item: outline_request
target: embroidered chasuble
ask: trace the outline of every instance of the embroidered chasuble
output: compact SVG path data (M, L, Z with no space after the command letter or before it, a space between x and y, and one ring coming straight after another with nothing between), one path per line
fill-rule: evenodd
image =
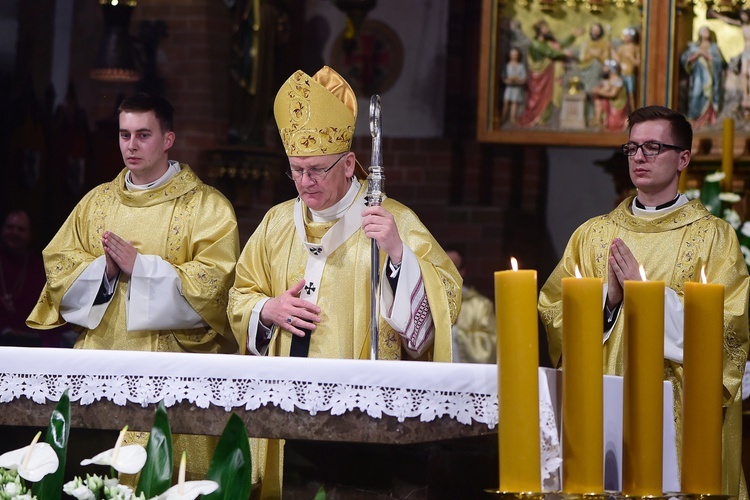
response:
M309 356L318 358L369 359L371 263L371 241L360 228L366 188L363 184L354 202L342 218L331 222L312 222L307 209L299 199L287 201L270 209L248 242L238 262L236 284L230 291L228 314L241 351L245 352L253 307L262 299L278 296L304 278L308 282L299 297L314 295L314 301L321 309L321 321L311 336ZM417 258L426 295L425 300L412 300L413 323L424 321L425 308L428 304L433 321L434 343L420 359L451 362L451 329L460 308L462 280L449 258L429 232L410 209L392 199L385 199L382 206L394 215L401 238ZM263 476L262 498L279 498L283 469L283 444L277 440L252 440L254 481ZM401 336L380 316L379 356L390 360L409 356L402 352ZM268 354L288 357L291 345L291 334L274 326ZM381 274L381 287L391 287L384 277L388 267ZM385 253L381 251L381 270L385 261Z
M228 200L215 189L203 183L186 164L180 164L182 170L161 187L142 191L130 191L125 188L126 168L111 182L100 185L85 195L43 252L47 281L36 306L26 321L31 328L47 329L66 323L60 314L60 302L73 283L94 260L104 255L101 239L104 231L111 231L128 241L133 241L140 254L160 256L174 268L180 278L182 295L208 326L184 330L176 329L127 331L126 303L130 287L129 278L121 274L113 295L99 324L93 328L73 327L80 334L74 347L91 349L224 353L235 353L237 347L226 317L227 294L234 278L234 267L239 251L239 241L234 211ZM190 475L203 479L215 446L216 438L203 436L179 436L175 435L175 464L179 463L178 446L183 441L188 449ZM145 443L149 433L129 433L127 441ZM97 282L92 292L92 301L100 286Z
M633 201L632 197L623 202L611 213L591 219L583 224L574 232L559 263L541 290L539 301L539 313L547 331L551 359L555 366L560 366L562 349L562 278L573 276L577 264L583 276L607 279L609 245L614 238L622 239L646 271L649 279L662 281L683 300L685 282L699 282L702 266L711 282L725 285L723 383L724 387L723 458L722 494L748 498L741 466L742 397L741 383L748 351L748 271L734 230L728 223L710 214L697 199L667 214L654 218L635 217L630 210ZM624 317L620 314L603 346L604 374L623 375L623 341ZM664 378L672 383L674 394L674 410L677 432L677 453L681 456L681 418L683 366L679 363L664 359Z
M361 230L360 208L366 188L363 184L351 210L358 210L353 233L316 266L309 263L319 251L321 239L342 221L314 223L307 217L307 209L300 210L307 242L302 240L295 225L294 206L297 200L290 200L271 209L248 241L238 264L235 286L230 290L229 315L241 352L246 352L247 332L252 309L260 299L279 295L305 277L308 282L300 297L309 291L317 295L316 303L321 309L321 320L311 337L309 356L322 358L369 359L370 285L370 255L371 241ZM412 211L392 199L386 199L382 205L395 216L401 238L417 257L435 330L434 346L422 357L427 360L451 361L451 328L460 306L461 279L448 257ZM381 346L392 360L401 358L400 338L381 316L380 324ZM268 355L288 356L291 343L291 333L275 328ZM381 268L386 255L381 251ZM380 287L390 285L384 279Z

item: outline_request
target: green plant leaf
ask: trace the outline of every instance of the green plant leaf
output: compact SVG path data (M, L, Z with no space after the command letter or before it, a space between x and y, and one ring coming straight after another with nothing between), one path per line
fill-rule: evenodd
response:
M316 494L316 495L313 500L326 500L326 494L324 485L322 485Z
M704 180L703 187L702 185L700 199L704 206L714 215L720 218L722 217L722 203L718 196L721 192L721 185L719 181L710 182Z
M136 491L136 495L143 492L146 498L156 497L168 489L171 485L173 466L173 451L171 431L163 401L158 405L146 449L147 453L147 460L141 472Z
M241 499L246 499L250 496L252 475L251 460L248 438L244 423L240 417L233 413L230 417L222 433L210 464L206 479L216 481L220 487L214 492L202 498L215 500L222 499L230 500Z
M32 493L40 500L61 500L65 469L70 426L70 402L67 388L52 412L48 429L44 441L51 446L57 455L59 462L58 469L53 473L47 475L40 481L32 485Z

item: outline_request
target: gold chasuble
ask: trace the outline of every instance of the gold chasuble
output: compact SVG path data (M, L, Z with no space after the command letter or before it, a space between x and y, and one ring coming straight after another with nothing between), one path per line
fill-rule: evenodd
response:
M103 184L89 192L75 208L62 227L43 252L47 281L38 303L26 321L31 328L46 329L64 324L59 308L63 296L85 268L104 253L101 241L104 231L111 231L134 243L140 254L160 256L174 267L180 278L182 295L209 326L190 330L126 331L126 304L129 277L121 275L106 313L98 326L92 329L75 328L80 332L75 348L123 350L234 353L237 348L226 317L227 294L235 276L233 270L239 250L236 222L233 209L226 198L213 188L201 182L187 165L182 164L180 172L162 187L143 191L128 191L125 187L125 168L113 182Z
M87 193L43 252L47 281L37 305L26 321L31 328L46 329L66 323L60 314L60 304L64 295L87 266L104 254L102 239L103 231L111 231L134 244L140 254L159 256L172 265L181 280L181 294L209 326L185 330L148 330L126 331L126 304L130 277L121 274L113 295L101 322L94 328L73 327L80 334L74 347L91 349L223 353L237 353L237 347L226 317L227 295L234 278L234 268L239 251L239 241L234 211L228 200L214 188L203 183L186 164L181 164L181 171L164 185L150 190L130 191L125 188L126 168L111 182L100 185ZM175 435L175 463L179 464L179 449L188 449L188 475L198 479L204 479L216 440L212 437ZM127 441L145 443L149 433L128 433Z
M371 280L370 261L371 240L359 229L327 257L318 287L317 304L321 309L321 321L311 336L309 356L318 358L369 359L370 285ZM295 228L293 207L298 200L290 200L270 209L248 242L243 252L244 259L238 261L236 285L230 290L229 315L241 352L246 352L248 324L253 307L263 298L278 296L304 278L310 251L300 239ZM394 215L402 240L417 256L435 327L434 346L423 356L423 360L451 361L451 326L455 321L460 305L461 279L448 257L412 211L395 200L385 199L382 206ZM380 347L385 347L388 359L401 359L401 339L381 316L380 325ZM270 355L289 356L292 334L275 327L269 350ZM304 208L304 226L308 243L317 243L328 230L342 220L317 224L310 221ZM364 196L366 188L363 184L358 194L358 201ZM385 256L381 251L381 267Z
M461 310L455 325L455 343L454 348L460 352L454 354L454 361L458 355L458 361L473 363L495 363L497 358L494 304L492 300L482 295L475 288L463 288Z
M305 277L309 257L315 245L330 231L339 231L337 225L344 224L344 218L324 223L311 222L305 204L296 198L271 208L248 242L238 262L236 284L230 291L228 314L241 351L246 353L248 327L253 307L262 299L278 296ZM349 210L356 213L356 229L325 259L317 288L317 304L321 309L321 321L311 336L309 356L318 358L369 359L371 264L371 241L361 229L361 213L366 188L364 184ZM382 204L395 218L401 238L417 257L434 325L434 343L420 359L451 362L451 329L460 308L462 280L455 267L437 242L412 211L395 200L385 199ZM283 467L283 442L279 440L252 440L254 482L262 478L262 498L280 498ZM402 359L401 337L380 317L379 355L388 359ZM290 356L291 333L274 326L268 355ZM295 225L295 206L298 202L297 213L301 215L301 224ZM308 242L302 242L298 227L302 227ZM385 253L381 252L381 269ZM385 280L380 286L390 286Z
M664 281L683 300L685 282L698 282L703 265L711 283L723 284L725 288L723 374L724 400L722 494L748 498L741 465L742 397L741 383L748 351L748 272L734 229L726 222L710 214L697 199L667 214L654 218L635 217L630 210L634 199L630 196L611 213L591 219L579 227L572 236L559 263L541 290L539 301L539 312L547 332L552 365L560 366L562 349L562 278L574 276L576 264L584 277L601 277L606 283L608 276L608 258L610 243L615 238L622 239L646 271L648 279ZM604 374L623 375L623 317L621 313L614 324L610 337L603 344ZM677 452L681 457L681 425L683 368L680 363L664 359L664 378L672 383L674 394L674 412L677 430Z

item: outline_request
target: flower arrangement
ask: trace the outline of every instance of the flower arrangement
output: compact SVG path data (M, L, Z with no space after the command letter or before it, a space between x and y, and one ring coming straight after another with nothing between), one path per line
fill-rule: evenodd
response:
M248 498L251 490L251 462L248 438L244 423L237 415L232 414L219 440L205 481L185 481L186 456L183 454L180 464L177 484L171 486L172 468L172 445L171 432L163 402L157 409L149 440L145 449L139 445L122 445L127 426L120 433L114 447L82 462L83 466L91 464L110 465L112 472L111 477L87 474L86 478L76 477L63 485L63 475L68 443L70 404L66 391L53 411L45 442L38 442L42 432L37 433L30 445L19 449L0 454L0 500L37 500L60 499L63 493L78 499L191 500L200 496L207 499ZM119 483L116 473L134 474L140 473L138 484L134 491L128 486Z
M82 466L93 464L111 466L111 477L87 474L85 478L75 477L63 485L70 424L70 401L66 390L53 411L44 442L39 442L41 431L37 433L29 446L0 454L0 500L59 500L63 494L81 500L192 500L199 497L210 500L249 498L251 491L251 459L247 432L243 421L235 414L231 415L219 439L207 473L206 480L185 481L186 455L182 455L176 484L172 485L173 452L171 431L163 401L158 405L146 448L139 445L122 445L127 426L120 433L114 447L81 462ZM119 483L117 473L140 475L135 491L128 486ZM325 488L321 486L313 500L326 500Z
M689 189L684 192L688 199L700 199L706 209L714 215L724 219L735 229L746 264L750 272L750 221L745 221L735 207L743 200L741 195L731 192L722 192L721 185L726 175L722 172L714 172L705 176L701 189Z

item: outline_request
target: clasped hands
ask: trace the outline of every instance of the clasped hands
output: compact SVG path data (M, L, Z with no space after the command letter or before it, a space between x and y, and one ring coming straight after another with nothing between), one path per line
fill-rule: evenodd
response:
M611 242L608 260L608 276L607 307L611 310L623 300L624 292L624 282L627 280L642 281L639 268L639 264L626 244L620 238L616 238Z
M107 279L111 281L121 272L126 275L132 275L135 262L138 252L133 242L124 240L116 234L109 231L105 231L102 236L102 243L105 254Z
M303 279L277 297L269 299L264 305L260 313L260 321L267 326L273 324L297 336L304 337L304 330L314 331L317 324L321 321L320 314L321 310L317 305L298 297L307 282ZM372 206L365 209L362 213L362 229L366 236L377 241L379 248L386 252L393 264L399 264L403 256L403 246L394 217L390 212L381 206Z

